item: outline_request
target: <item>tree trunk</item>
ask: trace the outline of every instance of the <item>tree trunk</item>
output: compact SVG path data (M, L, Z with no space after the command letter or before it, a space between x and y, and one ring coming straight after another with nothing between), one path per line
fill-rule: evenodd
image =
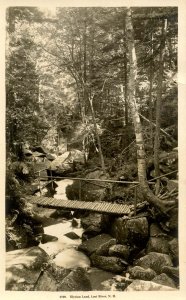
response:
M84 21L83 22L83 67L82 65L83 72L82 76L83 80L83 88L84 106L84 112L85 116L88 112L87 99L88 99L87 84L87 8L84 8L83 10L83 14L82 16Z
M128 122L128 104L127 100L128 94L128 81L127 74L128 76L127 63L127 51L126 34L126 22L124 22L124 49L125 47L124 52L124 80L125 92L124 90L125 106L125 125L127 130ZM128 140L128 133L127 135L127 142Z
M151 34L151 57L152 57L150 61L149 76L150 87L149 88L149 112L150 128L150 144L153 150L153 124L152 126L153 118L153 94L152 96L153 88L153 34Z
M161 176L160 175L159 162L159 158L160 138L160 132L161 112L162 92L163 75L164 65L163 57L164 59L164 57L165 37L167 24L167 20L164 20L162 26L162 35L160 48L159 63L158 85L157 97L156 102L156 128L155 132L154 149L154 161L155 173L155 177ZM156 196L159 192L160 186L160 179L157 179L156 184Z
M89 97L89 101L91 112L92 118L94 126L95 133L98 145L99 155L100 159L101 167L104 173L106 173L105 165L104 160L104 159L102 151L100 138L98 132L97 125L96 121L95 116L93 105L93 99L90 99Z
M176 203L173 201L162 202L158 197L154 195L148 185L146 177L146 169L145 150L144 145L142 128L141 124L137 105L136 100L136 88L137 66L136 54L134 40L134 35L132 22L131 9L127 7L126 20L126 28L127 40L129 55L130 70L129 77L128 89L129 93L129 104L132 116L136 138L137 154L138 173L138 177L141 189L145 199L151 204L157 207L163 212L165 212L166 206L174 204Z

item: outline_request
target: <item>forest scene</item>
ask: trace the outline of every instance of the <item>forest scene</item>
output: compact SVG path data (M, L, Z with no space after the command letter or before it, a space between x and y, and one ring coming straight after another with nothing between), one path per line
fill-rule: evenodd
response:
M177 81L178 55L178 7L76 7L29 7L13 6L6 10L6 156L6 204L5 219L6 251L6 290L11 291L172 291L180 289L179 272L178 207L178 85Z

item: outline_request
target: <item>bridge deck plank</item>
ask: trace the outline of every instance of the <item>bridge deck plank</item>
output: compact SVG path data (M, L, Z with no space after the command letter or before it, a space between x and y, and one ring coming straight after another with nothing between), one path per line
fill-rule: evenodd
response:
M97 202L73 200L68 200L58 199L40 196L32 196L28 197L28 199L31 203L36 204L43 207L56 208L65 208L73 210L88 210L102 213L117 214L128 214L130 213L130 209L128 205L126 204L120 204L104 202Z

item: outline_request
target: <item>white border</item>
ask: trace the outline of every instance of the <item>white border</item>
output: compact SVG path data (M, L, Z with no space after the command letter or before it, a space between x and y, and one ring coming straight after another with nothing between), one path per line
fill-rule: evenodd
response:
M116 292L75 292L74 295L99 295L105 295L114 294L116 295L115 299L136 299L141 300L150 298L151 300L159 298L160 299L186 299L186 214L186 178L185 174L186 170L186 161L185 157L186 149L186 0L180 0L126 0L121 1L117 0L80 0L68 0L60 1L54 0L50 1L38 0L6 0L1 0L0 5L0 38L1 42L0 53L0 79L1 107L0 111L1 145L0 154L1 162L0 175L1 183L0 187L1 195L1 206L0 246L1 244L0 251L0 298L14 300L37 299L41 300L49 297L50 300L55 299L60 299L60 295L66 295L68 300L69 300L69 292L8 292L4 290L5 282L5 253L4 230L4 211L5 207L4 202L5 170L5 76L4 72L5 68L5 63L4 59L5 55L5 8L11 6L34 6L38 7L57 6L77 7L88 6L108 6L112 7L123 6L179 6L179 41L178 45L179 65L178 81L179 95L179 116L178 120L179 132L179 209L179 236L180 258L180 277L181 283L179 291L171 292Z

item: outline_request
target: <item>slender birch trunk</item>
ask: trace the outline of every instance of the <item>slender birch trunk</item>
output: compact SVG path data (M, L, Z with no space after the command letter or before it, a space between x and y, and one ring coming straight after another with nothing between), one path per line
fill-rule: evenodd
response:
M152 126L153 118L153 94L152 96L153 90L153 57L152 59L153 55L153 34L151 34L151 56L149 72L149 79L150 83L149 94L149 112L150 128L150 143L152 147L153 150L153 124Z
M156 104L156 128L155 132L154 149L154 161L155 173L155 177L160 177L159 160L160 138L161 112L162 92L163 77L164 65L164 55L165 41L165 37L167 24L167 20L165 19L162 25L162 35L160 48L159 61L159 67L158 82L158 86ZM156 184L156 196L159 192L160 186L160 179L157 179Z
M171 205L175 203L174 201L162 201L156 196L152 192L148 185L146 175L146 164L144 142L143 137L143 133L140 118L136 101L136 87L137 67L136 50L135 52L134 34L132 20L131 9L127 7L126 16L126 30L127 40L129 55L130 70L129 77L128 89L129 95L129 104L133 120L134 127L136 139L137 153L138 177L141 189L145 199L151 204L157 207L164 213L166 209L166 206Z
M90 99L89 97L89 101L91 112L94 128L97 141L98 145L99 156L100 158L101 167L104 173L106 173L105 162L104 164L104 159L102 151L101 143L98 131L97 126L95 115L94 109L93 106L93 99Z

